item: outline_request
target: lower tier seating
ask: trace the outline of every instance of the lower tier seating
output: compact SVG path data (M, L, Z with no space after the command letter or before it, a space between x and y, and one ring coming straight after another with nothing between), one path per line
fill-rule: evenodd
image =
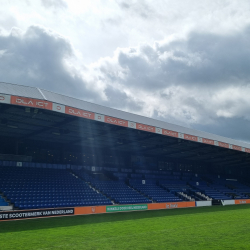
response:
M0 194L0 206L8 206L8 203L4 200L3 196L2 198Z
M142 184L142 182L140 183L131 179L130 182L129 182L132 187L137 190L144 195L155 202L176 202L183 201L182 199L178 197L174 194L167 191L153 183Z
M20 168L16 167L1 167L0 170L1 173L0 178L0 191L16 208L25 209L62 207L81 206L104 205L111 205L112 203L109 199L100 193L98 193L91 188L85 182L74 176L67 170L52 169L32 168L24 167Z
M92 185L99 191L104 194L116 203L121 204L130 204L149 203L153 203L148 198L140 194L136 191L126 185L124 182L120 181L92 181Z
M118 168L107 168L102 171L102 168L87 168L79 166L75 168L68 166L64 168L55 164L35 164L35 167L27 166L24 163L22 167L12 166L9 164L0 164L0 206L12 205L16 208L21 209L47 208L62 207L88 206L122 204L139 204L157 202L177 202L187 200L211 200L244 199L250 197L250 187L236 180L230 181L224 177L217 178L213 175L201 177L193 174L169 173L165 172L161 175L157 171L141 170L137 173L135 169L127 169L120 173Z

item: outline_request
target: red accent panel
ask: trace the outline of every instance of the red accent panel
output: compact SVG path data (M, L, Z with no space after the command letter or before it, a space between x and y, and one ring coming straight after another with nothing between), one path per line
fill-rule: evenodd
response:
M218 142L218 146L226 148L229 148L229 144L227 143L222 142Z
M249 204L250 203L250 199L247 199L243 200L235 200L235 204Z
M155 127L147 125L142 124L138 124L137 122L136 127L137 129L150 132L154 132L155 134Z
M117 125L121 126L128 127L128 121L112 117L107 116L106 115L104 119L106 123Z
M184 135L184 139L192 141L196 141L197 142L198 141L198 137L196 136L185 134Z
M242 147L234 145L232 145L232 149L240 151L242 151Z
M178 132L173 131L164 129L162 129L162 134L165 135L173 137L177 137L178 139Z
M95 120L93 119L95 119L95 115L94 113L83 110L70 107L66 106L65 109L65 113L68 114L84 118L89 119Z
M11 104L19 105L24 106L39 108L45 109L52 110L52 102L47 101L43 100L28 98L25 97L11 96Z
M202 142L206 144L214 145L214 140L206 139L207 138L202 138Z
M246 148L245 147L245 152L250 153L250 149Z

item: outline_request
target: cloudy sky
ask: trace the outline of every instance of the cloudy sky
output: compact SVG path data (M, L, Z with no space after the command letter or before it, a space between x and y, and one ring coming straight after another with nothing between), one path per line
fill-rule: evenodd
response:
M38 87L115 108L236 139L250 142L250 0L244 0L151 0L112 0L83 0L0 0L0 81Z

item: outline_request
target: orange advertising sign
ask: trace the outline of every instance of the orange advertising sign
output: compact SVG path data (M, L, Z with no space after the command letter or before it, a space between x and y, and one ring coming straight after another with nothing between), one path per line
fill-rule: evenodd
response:
M218 142L218 146L226 148L229 148L229 144L227 143L222 142Z
M240 151L242 151L242 148L240 146L232 145L232 149Z
M142 124L138 124L137 122L136 127L137 129L149 132L154 132L155 134L155 127L147 125Z
M89 119L90 119L94 120L95 118L95 114L91 112L83 110L70 107L66 106L65 109L65 113L68 114L84 118Z
M179 208L190 207L194 207L196 206L195 201L190 201L192 202L176 202L166 203L166 207L164 208L168 209Z
M245 152L250 153L250 149L246 148L245 147Z
M164 129L162 129L162 134L165 135L173 137L177 137L178 139L178 132L173 131Z
M235 200L235 204L249 204L250 203L250 199L247 199L243 200Z
M202 138L202 142L206 144L214 145L214 140L206 139L207 138Z
M163 209L168 209L179 208L190 207L194 207L196 206L195 201L191 201L189 202L179 202L163 203L156 203L148 204L148 210Z
M187 134L184 134L184 139L192 141L198 141L198 137L196 136L191 135Z
M148 210L151 210L164 209L166 208L166 203L151 203L149 204L148 205Z
M19 105L24 106L37 108L41 108L45 109L52 110L52 102L47 101L43 100L28 98L25 97L11 96L11 104Z
M106 206L92 206L90 207L75 207L75 215L93 214L104 213L106 213Z
M104 121L107 123L121 126L128 127L128 121L112 117L106 116L105 115Z

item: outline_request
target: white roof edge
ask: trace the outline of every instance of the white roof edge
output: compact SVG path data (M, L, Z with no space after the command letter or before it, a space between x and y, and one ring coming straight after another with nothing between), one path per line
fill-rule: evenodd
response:
M39 88L22 85L7 83L0 82L0 93L4 94L13 95L17 95L18 88L22 87L22 92L19 96L23 97L27 97L36 99L40 99L64 105L93 112L121 119L143 124L152 126L164 129L172 130L181 133L185 134L189 134L195 136L222 142L243 147L250 148L250 144L248 143L214 134L189 128L182 126L158 120L152 118L139 115L116 109L104 106L86 101L60 94L50 91ZM4 93L4 89L3 85L7 85L11 86L12 93L8 91L8 93ZM39 92L40 98L34 94L35 90Z

